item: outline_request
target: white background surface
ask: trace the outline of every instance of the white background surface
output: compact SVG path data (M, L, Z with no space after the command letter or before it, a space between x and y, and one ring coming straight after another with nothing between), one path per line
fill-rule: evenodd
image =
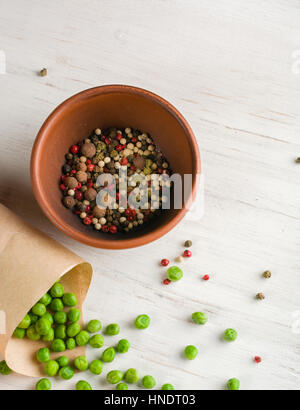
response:
M300 4L298 0L219 0L64 0L0 0L0 48L6 55L7 74L0 74L0 200L27 220L91 262L95 271L93 283L85 305L86 319L99 317L104 324L118 322L122 328L121 336L132 341L132 350L105 369L138 368L142 374L153 374L157 379L159 388L165 382L173 383L178 389L223 389L228 378L239 377L242 389L298 389L300 372L300 333L293 313L300 311L299 291L300 287L300 166L294 162L300 154L300 66L297 62L300 46ZM62 101L71 95L86 88L109 83L121 83L139 86L157 93L172 102L190 122L199 142L205 177L205 216L197 221L184 220L173 232L155 243L139 249L119 252L98 250L76 243L55 229L41 213L32 195L29 174L30 153L35 136L46 116ZM185 279L169 288L160 284L165 272L158 264L162 257L174 258L183 251L182 243L187 239L193 240L193 258L184 263ZM36 380L14 375L0 378L0 389L34 388ZM132 329L133 320L139 313L148 313L152 319L151 328L143 332ZM191 313L199 310L209 313L209 323L203 328L189 322ZM239 330L239 340L232 345L221 341L221 334L227 326ZM200 352L196 361L183 360L182 351L187 344L196 344ZM95 389L109 388L102 377L86 375L75 378L88 378ZM55 388L74 388L75 379L68 383L55 381ZM48 77L40 78L35 73L45 66L49 71ZM260 276L265 269L270 269L274 276L268 281ZM265 293L266 301L257 302L254 297L259 290ZM254 355L261 355L264 362L258 365L253 362ZM201 281L201 276L211 274L210 282ZM107 346L116 341L106 337ZM89 352L89 356L99 356L98 352Z

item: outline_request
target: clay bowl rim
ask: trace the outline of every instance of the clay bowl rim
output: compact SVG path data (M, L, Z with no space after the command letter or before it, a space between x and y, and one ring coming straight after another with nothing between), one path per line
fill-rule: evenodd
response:
M157 229L145 234L141 233L138 237L132 238L113 240L101 237L97 238L91 236L87 233L79 232L61 218L60 215L51 208L42 192L42 182L39 177L40 161L40 157L41 153L44 148L45 140L50 128L51 124L55 121L57 116L62 115L64 111L73 104L77 102L100 94L115 93L132 93L143 97L148 98L162 106L172 114L184 130L191 148L193 159L193 178L192 191L189 199L186 203L190 204L196 198L198 176L201 171L201 163L199 149L193 132L187 121L175 107L163 98L147 90L133 86L113 84L115 85L105 85L92 88L82 91L70 97L53 110L43 124L37 135L32 151L31 160L31 178L34 195L43 212L50 221L61 231L73 239L82 243L96 248L117 250L133 248L148 244L162 237L174 228L184 217L187 212L185 205L169 222Z

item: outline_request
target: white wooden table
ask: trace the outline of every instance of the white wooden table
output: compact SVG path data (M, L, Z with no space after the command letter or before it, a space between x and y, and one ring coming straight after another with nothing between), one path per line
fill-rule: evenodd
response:
M300 154L300 5L299 0L253 0L249 2L237 0L87 0L30 0L0 0L0 42L2 70L0 77L0 161L1 167L0 200L27 220L91 262L95 271L93 283L85 305L86 319L98 317L105 323L118 322L122 328L122 336L132 341L132 350L106 369L136 367L144 374L154 374L159 385L169 382L182 389L223 389L228 378L239 377L242 389L298 389L300 384L300 307L299 291L300 287L300 166L294 162ZM148 246L133 250L117 252L98 250L76 243L55 229L39 210L31 191L29 172L30 153L35 136L43 120L62 100L83 89L108 83L121 83L139 86L154 91L172 102L189 121L199 141L205 173L205 215L196 221L185 220L166 237ZM187 239L193 240L193 257L184 263L185 279L179 284L167 287L160 284L165 272L158 264L162 257L174 258L183 251L182 243ZM37 380L12 375L0 378L0 389L31 389ZM132 321L139 313L148 313L152 319L151 328L144 332L133 329ZM206 327L198 327L189 322L191 313L198 310L207 312L210 320ZM239 330L239 340L233 344L226 344L219 339L227 326ZM183 359L182 352L187 344L196 344L200 351L198 359L192 362ZM96 390L108 388L102 377L86 376ZM56 389L73 388L74 383L57 382ZM45 66L49 71L48 77L42 78L35 73ZM261 291L266 294L265 302L257 302L254 295ZM261 275L266 268L274 274L268 282ZM252 361L259 354L264 360L259 366ZM208 283L200 279L206 272L212 276ZM2 74L4 53L6 57L6 74ZM89 351L89 358L100 354Z

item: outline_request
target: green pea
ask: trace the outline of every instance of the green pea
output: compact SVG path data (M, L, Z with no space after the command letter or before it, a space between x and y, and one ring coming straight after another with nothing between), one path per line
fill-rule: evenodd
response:
M81 314L80 310L75 308L71 308L68 313L68 318L69 322L70 322L74 323L79 321L81 316Z
M135 384L139 381L140 377L138 371L136 369L132 368L131 368L127 370L124 376L124 378L125 382L131 384Z
M40 340L41 337L37 332L35 328L35 326L31 326L27 329L26 334L27 338L31 340L36 341Z
M37 351L36 356L37 360L42 363L48 362L50 359L50 350L47 348L42 348Z
M60 356L60 357L56 359L57 362L61 368L64 367L68 366L70 361L68 357L64 356Z
M55 338L54 329L51 328L48 334L42 337L42 340L45 342L52 342L54 339Z
M118 335L120 332L120 326L117 324L110 324L106 327L105 334L113 336L114 335Z
M43 378L37 382L35 390L46 391L47 391L51 390L52 386L50 380L46 378Z
M188 345L185 349L184 353L186 358L189 360L194 360L196 357L198 353L198 349L194 346L192 345Z
M2 375L6 375L4 376L11 374L12 371L8 366L5 360L4 360L0 362L0 374Z
M39 302L45 305L46 306L47 306L51 303L52 299L52 298L49 293L46 293L40 300Z
M77 369L81 371L85 371L89 368L89 364L87 358L84 356L80 356L75 359L74 364Z
M100 331L102 326L100 321L98 320L92 320L88 323L87 327L87 331L91 333L96 333Z
M27 314L23 319L19 325L18 324L18 328L23 329L28 329L31 324L31 319L29 315Z
M149 327L150 323L150 317L148 315L144 314L143 315L139 315L136 319L134 323L135 327L138 329L145 329Z
M59 298L63 297L64 293L64 286L59 283L55 283L52 287L50 291L51 296L54 298Z
M74 375L74 370L69 366L65 366L60 369L59 374L60 377L65 380L70 380Z
M24 329L16 328L13 334L14 337L18 339L22 339L24 338L26 334L26 330Z
M124 353L128 352L129 348L130 348L130 344L128 340L124 339L121 339L118 343L117 347L116 348L117 352L120 353Z
M53 316L48 312L46 312L45 315L42 316L42 319L47 319L51 324L51 326L54 322Z
M115 358L116 352L114 348L112 347L110 347L103 351L101 359L104 362L112 362Z
M65 293L63 297L63 302L65 306L69 307L73 307L77 305L77 299L74 293Z
M174 390L174 386L171 384L164 384L161 389L162 390Z
M118 384L122 380L124 376L123 372L122 372L118 370L113 370L109 372L106 377L107 382L111 384Z
M59 299L55 298L57 299L53 299L50 305L50 307L53 312L57 312L62 311L64 307L63 302Z
M30 312L31 313L28 313L29 316L31 320L31 325L37 324L35 323L38 321L39 317Z
M206 324L208 320L208 316L204 313L200 312L196 312L192 314L192 318L193 322L199 325L204 325Z
M128 385L127 387L126 383L120 383L116 386L116 390L128 390Z
M76 390L92 390L92 388L88 382L84 381L79 381L76 385Z
M71 324L67 327L67 334L69 337L73 337L77 336L80 332L81 331L81 327L79 323L76 322Z
M63 340L59 339L54 339L54 340L51 345L51 348L53 352L62 352L66 350L66 346Z
M44 336L48 334L51 328L51 324L46 318L45 320L42 316L41 320L40 318L35 325L35 328L38 334L42 336Z
M44 364L44 369L45 373L48 377L52 377L56 376L57 373L59 369L59 367L58 363L54 360L50 360Z
M228 390L240 390L240 382L237 378L233 378L231 379L227 382L227 386Z
M99 375L102 373L103 367L103 363L99 360L93 360L90 364L89 369L92 374Z
M179 267L175 266L173 266L168 269L167 274L168 279L172 281L172 282L176 282L180 280L183 276L183 272L182 271Z
M104 339L102 335L98 334L92 336L89 341L90 346L97 349L103 347L104 343Z
M81 331L76 337L76 342L78 346L84 346L88 344L90 337L89 333L85 331Z
M54 330L55 334L55 338L58 339L62 339L62 340L66 339L67 335L66 330L66 326L64 325L58 325Z
M75 349L76 346L76 342L74 338L68 338L66 341L66 347L68 350L72 350Z
M41 303L37 303L32 309L33 314L34 314L40 317L44 315L45 315L46 311L46 307L45 305Z
M148 375L147 375L143 377L142 382L143 386L147 389L151 389L156 386L156 381L152 376Z
M223 337L225 341L232 342L236 340L238 335L237 331L233 329L229 329L231 328L227 329L224 333Z
M65 324L67 321L67 316L66 312L62 311L58 312L57 311L54 315L54 322L57 324Z

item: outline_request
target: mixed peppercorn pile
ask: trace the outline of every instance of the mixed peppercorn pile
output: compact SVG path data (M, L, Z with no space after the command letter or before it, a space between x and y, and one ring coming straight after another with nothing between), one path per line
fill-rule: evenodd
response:
M171 175L169 164L150 136L135 129L128 128L121 130L110 128L102 132L99 128L94 130L89 138L71 147L66 156L66 162L62 168L63 172L60 184L60 188L63 193L63 204L81 218L84 224L93 226L95 230L112 234L119 232L127 233L143 225L161 212L161 204L168 200L162 194L162 188L165 183L167 187L171 186L170 182L157 179L153 175ZM136 196L138 202L141 181L135 181L136 174L146 177L142 183L147 185L147 202L141 203L139 209L133 209L128 203L128 196L132 191ZM121 181L119 177L119 169L127 170L127 190L126 207L120 207L120 200L119 185ZM115 179L115 183L101 187L97 182L99 176L104 173L112 175ZM106 201L108 205L106 209L97 205L96 200L100 190L105 188L106 194ZM156 199L155 206L151 207L149 200L155 189L159 194Z

